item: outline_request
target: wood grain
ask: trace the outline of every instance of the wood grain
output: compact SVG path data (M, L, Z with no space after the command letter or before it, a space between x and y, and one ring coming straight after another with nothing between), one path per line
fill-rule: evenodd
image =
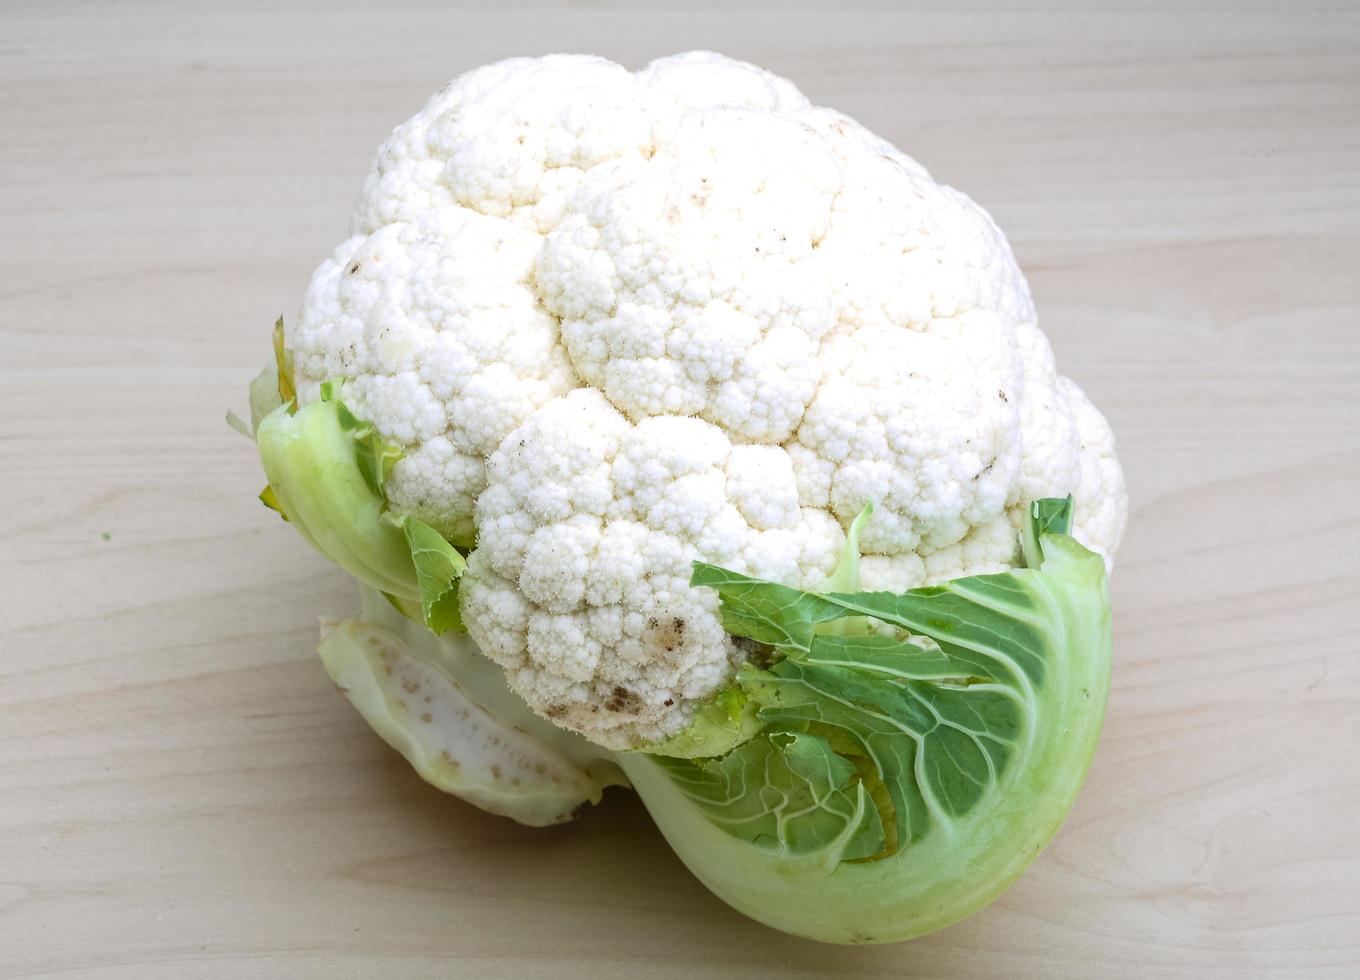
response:
M1358 977L1360 966L1360 658L1355 621L1360 577L1360 19L1354 3L1268 2L935 5L763 3L693 6L582 2L469 5L22 3L0 5L0 810L0 976L70 978L311 977ZM349 204L378 140L451 75L507 54L590 49L631 65L686 47L714 47L791 75L815 100L854 114L988 206L1011 235L1064 370L1082 382L1116 426L1132 495L1132 520L1115 579L1117 669L1107 729L1087 788L1062 834L1018 885L983 915L907 947L835 949L787 938L733 915L688 876L627 793L615 792L576 826L533 832L482 814L423 785L336 695L311 652L317 615L350 607L350 587L253 501L260 479L251 448L221 423L261 360L273 318L294 311L311 269L343 234Z

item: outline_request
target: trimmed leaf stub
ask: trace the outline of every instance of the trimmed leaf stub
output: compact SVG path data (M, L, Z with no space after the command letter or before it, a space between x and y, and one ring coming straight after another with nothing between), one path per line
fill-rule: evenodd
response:
M288 406L290 412L297 411L297 399L294 379L292 351L285 347L285 334L283 317L281 315L274 325L272 335L277 393L280 403Z
M457 662L431 638L411 644L399 633L357 618L324 625L318 650L328 673L373 729L408 760L421 777L444 792L455 794L481 808L536 827L569 821L584 804L599 802L603 787L619 780L603 779L549 744L487 708L465 687L452 668Z
M411 517L404 517L401 522L414 564L419 591L422 614L426 623L434 633L441 634L449 630L464 631L459 608L458 588L461 577L466 569L466 562L463 556L433 528Z

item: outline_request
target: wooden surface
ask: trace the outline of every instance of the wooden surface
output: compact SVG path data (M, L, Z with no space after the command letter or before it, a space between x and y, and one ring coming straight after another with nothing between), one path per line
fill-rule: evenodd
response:
M1355 3L1219 2L975 7L777 3L653 8L588 2L370 11L356 5L5 3L0 11L0 970L0 977L765 977L786 976L1318 978L1360 976L1360 669L1355 612L1360 593L1360 19ZM317 616L350 608L351 587L254 501L261 479L251 448L221 422L264 357L273 318L294 312L311 269L344 233L349 205L379 139L454 73L508 54L590 49L628 63L699 45L764 63L890 138L991 209L1013 240L1065 372L1077 377L1114 422L1132 495L1131 524L1115 578L1117 668L1107 727L1088 785L1062 834L1013 891L966 923L904 947L837 949L791 939L740 919L688 877L629 794L615 791L576 826L530 832L425 787L337 695L311 652Z

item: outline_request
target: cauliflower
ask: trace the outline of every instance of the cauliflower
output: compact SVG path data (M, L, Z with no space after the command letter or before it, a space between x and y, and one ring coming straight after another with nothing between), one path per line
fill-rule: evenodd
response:
M688 594L688 564L698 558L807 588L829 573L850 522L871 501L876 510L860 536L864 586L900 590L1017 564L1016 531L1028 500L1074 494L1077 538L1109 558L1124 530L1125 496L1109 427L1073 383L1057 375L1022 275L1003 236L984 210L847 117L812 105L788 82L750 65L699 51L656 61L635 74L600 58L564 55L504 61L461 75L386 140L354 210L353 234L313 276L292 338L300 402L314 401L323 382L343 377L347 405L402 452L384 488L393 506L474 551L463 595L465 625L535 711L614 749L677 733L704 700L730 681L740 658L708 600ZM656 625L684 621L683 636Z
M765 829L748 831L793 853L815 838L819 865L897 852L933 821L948 825L1012 760L1043 747L1018 738L1043 713L1077 712L1084 734L1054 756L1093 746L1099 707L1064 700L1083 676L1083 698L1102 690L1100 658L1065 667L1064 643L1108 644L1104 576L1125 529L1126 495L1109 425L1075 384L1058 374L1016 258L986 211L850 118L810 104L790 81L707 51L659 59L636 73L595 56L514 58L462 74L398 127L380 149L353 211L350 235L313 274L293 330L291 352L276 339L277 371L252 385L252 413L270 487L261 496L389 606L367 600L363 617L328 629L321 654L361 711L436 784L528 822L553 822L582 800L629 779L644 792L689 800L676 808L683 838L696 811L726 828L765 826L728 809L755 787L781 787L760 806L815 799L821 810L785 814ZM811 664L847 643L831 664L861 684L885 664L874 651L892 645L895 668L873 683L934 690L922 703L937 717L931 730L911 735L935 768L896 771L830 697ZM960 606L1016 652L940 628L957 606L919 620L901 611L929 598ZM437 691L446 709L417 724L394 675ZM474 648L383 624L399 613L449 635L465 630ZM744 911L763 909L711 867L704 880ZM929 749L936 728L992 739ZM519 780L551 772L552 787L529 799ZM989 691L1015 688L1007 706L978 707ZM1080 775L1041 812L1062 815ZM950 698L975 690L965 714L950 720ZM837 827L833 848L824 825L798 830L807 812ZM849 686L838 704L865 704L868 688ZM665 756L701 756L714 762L643 762ZM871 794L861 778L879 768L882 785Z

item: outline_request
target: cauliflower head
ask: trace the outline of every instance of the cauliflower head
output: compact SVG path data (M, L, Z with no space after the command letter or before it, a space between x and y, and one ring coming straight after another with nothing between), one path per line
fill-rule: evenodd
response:
M507 60L460 75L386 139L353 211L351 235L313 275L291 338L298 400L304 407L341 379L347 406L401 454L380 476L389 505L470 552L460 594L465 628L533 711L610 749L634 748L677 734L712 695L729 686L750 649L722 629L715 592L688 586L695 559L801 589L818 589L835 568L852 522L869 503L875 510L858 535L862 587L895 591L1020 565L1017 533L1029 500L1074 495L1074 537L1110 561L1123 533L1127 501L1110 427L1073 382L1058 375L1023 276L1002 233L983 209L848 117L813 105L789 82L747 63L700 51L657 60L636 73L601 58L561 55Z

